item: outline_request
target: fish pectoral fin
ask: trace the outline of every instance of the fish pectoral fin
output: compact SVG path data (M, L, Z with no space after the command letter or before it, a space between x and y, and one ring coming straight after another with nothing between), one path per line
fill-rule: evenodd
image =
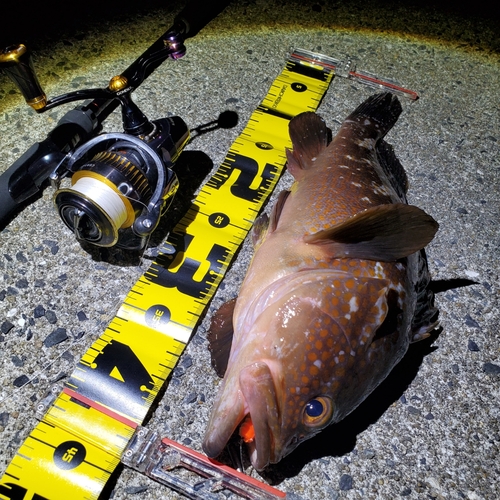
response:
M271 212L269 224L269 232L275 231L277 227L280 216L284 206L287 199L291 192L287 190L282 190L279 194L275 204L274 205Z
M209 343L209 350L211 354L211 363L218 376L222 378L226 371L230 353L234 331L232 319L236 301L236 297L224 304L217 310L212 319L207 335L207 339Z
M265 213L261 214L256 220L252 229L252 242L255 250L259 247L265 239L267 235L276 230L282 210L289 195L290 195L290 191L286 190L282 190L279 194L269 216Z
M263 213L256 219L252 228L251 236L254 249L257 249L264 240L269 228L270 219L267 213Z
M429 215L417 207L400 203L376 206L359 213L332 227L304 237L304 241L309 244L324 245L328 250L332 258L353 258L383 261L394 261L407 256L425 247L433 238L438 228L438 223Z
M313 167L316 159L328 145L330 134L328 129L323 119L313 112L305 112L298 115L291 120L289 126L289 132L293 147L293 151L287 150L288 170L297 181L302 175L302 170L306 170Z

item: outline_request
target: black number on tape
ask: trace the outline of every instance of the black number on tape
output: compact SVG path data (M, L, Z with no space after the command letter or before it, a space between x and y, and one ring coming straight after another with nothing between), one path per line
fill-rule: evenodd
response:
M151 306L146 312L145 315L145 320L147 325L153 328L161 329L161 327L165 325L170 321L171 313L169 309L166 306L159 304Z
M86 456L86 449L82 443L75 441L67 441L62 443L55 449L53 459L54 457L54 462L57 467L64 470L70 470L75 468L83 462Z
M291 88L296 92L300 92L298 93L304 92L307 90L307 86L304 84L299 82L295 82L291 84Z
M180 292L191 297L199 299L208 292L213 284L214 278L221 273L222 266L228 251L226 247L216 244L212 246L206 259L209 263L209 269L200 281L194 281L194 275L199 269L202 263L200 261L187 257L181 265L175 272L167 268L171 265L172 260L180 252L185 253L194 237L193 235L185 234L176 239L174 234L172 240L177 252L173 255L161 255L157 258L155 263L151 266L146 276L147 279L154 283L167 288L176 288Z
M98 353L90 367L80 362L75 374L78 378L72 377L69 381L69 386L83 396L108 407L133 419L141 419L145 416L136 407L144 407L145 400L149 395L154 384L149 374L139 359L128 345L112 340Z
M11 483L5 483L4 485L0 485L0 494L4 496L10 500L24 500L28 491L27 489L19 485ZM34 493L30 500L50 500L47 498L42 496Z
M237 197L252 202L257 202L263 191L269 189L269 181L274 178L277 168L273 165L267 162L261 175L261 179L258 187L254 189L250 187L258 175L259 169L259 165L255 159L231 152L229 152L226 160L230 160L231 170L237 169L241 172L238 177L230 189L232 194ZM225 177L212 178L208 184L213 188L218 189L227 181L230 175L230 171L225 171ZM229 166L226 162L224 166Z
M225 214L220 212L218 212L211 214L208 218L208 220L211 226L217 228L222 228L226 227L229 223L230 222L230 218Z

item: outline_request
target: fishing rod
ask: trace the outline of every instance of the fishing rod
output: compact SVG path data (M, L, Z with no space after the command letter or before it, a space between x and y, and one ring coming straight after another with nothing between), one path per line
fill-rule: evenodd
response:
M175 18L172 26L126 69L120 74L113 77L106 88L82 89L48 99L39 82L33 65L29 48L23 44L11 45L0 51L0 66L18 87L29 105L39 114L58 106L77 101L86 101L66 113L43 141L34 144L0 176L0 230L6 227L12 219L39 196L49 182L55 189L54 202L61 218L79 240L101 247L117 246L128 249L141 249L172 201L178 186L177 176L171 168L189 140L190 132L185 122L177 116L150 121L132 100L132 92L167 59L177 60L186 54L185 40L194 36L229 4L229 0L217 0L213 2L191 0ZM124 132L101 134L103 122L120 105ZM71 178L71 187L60 187L63 178Z

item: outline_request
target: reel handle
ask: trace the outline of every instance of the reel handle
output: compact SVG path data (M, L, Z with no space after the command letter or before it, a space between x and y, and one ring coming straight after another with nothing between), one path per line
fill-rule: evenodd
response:
M27 47L22 43L17 45L11 45L3 49L0 53L0 65L19 89L23 95L28 105L38 112L46 106L47 98L40 84L32 63L31 53Z

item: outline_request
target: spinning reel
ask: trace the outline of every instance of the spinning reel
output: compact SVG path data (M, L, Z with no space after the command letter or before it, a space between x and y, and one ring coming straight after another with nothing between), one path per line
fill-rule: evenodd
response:
M123 73L112 78L107 88L78 90L48 100L37 79L28 49L23 45L10 46L0 52L0 64L20 89L29 105L39 113L69 102L93 99L67 113L60 121L47 140L32 147L45 148L42 152L37 151L36 170L32 164L27 168L17 170L9 179L9 196L17 202L40 186L42 176L48 177L55 190L54 203L62 220L78 239L100 247L116 246L133 250L142 249L172 201L178 187L177 177L171 168L190 138L188 127L180 117L171 117L150 121L132 100L131 93L165 58L178 59L185 54L181 30L171 30ZM99 134L102 122L118 104L121 108L124 132ZM71 187L62 187L61 181L68 176L71 180Z

